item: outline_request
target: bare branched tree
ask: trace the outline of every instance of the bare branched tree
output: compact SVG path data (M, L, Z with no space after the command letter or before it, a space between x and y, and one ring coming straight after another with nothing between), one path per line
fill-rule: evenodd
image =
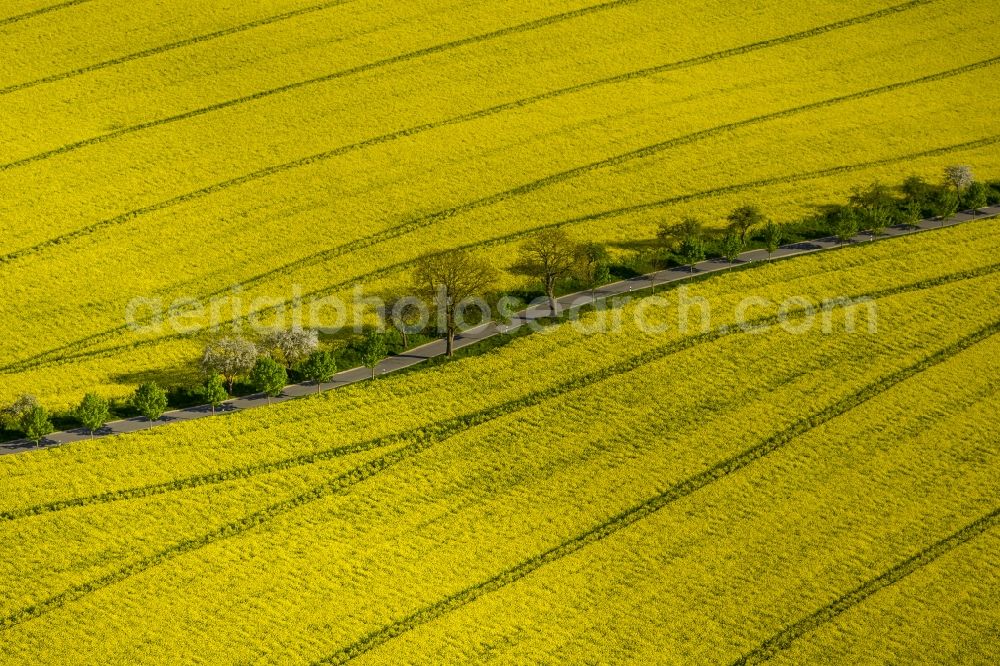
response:
M459 306L467 299L484 294L494 287L497 275L495 269L486 261L465 250L456 250L448 252L425 254L417 260L413 277L415 290L436 307L445 330L447 342L446 347L448 357L453 354L454 340L457 329L456 311Z
M551 314L556 316L555 290L559 280L568 277L573 271L577 258L577 246L563 230L555 228L540 231L525 242L521 249L521 267L526 273L540 280L548 300Z

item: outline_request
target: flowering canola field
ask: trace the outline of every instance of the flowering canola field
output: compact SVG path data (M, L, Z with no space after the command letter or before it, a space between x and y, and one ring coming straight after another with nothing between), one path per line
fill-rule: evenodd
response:
M58 3L10 0L0 16L0 284L0 403L30 391L52 408L67 407L87 391L123 397L144 377L170 384L191 381L203 338L129 331L123 324L132 299L205 299L238 291L244 302L347 294L356 282L373 291L405 281L412 259L431 248L472 247L501 267L511 264L519 241L534 229L560 223L579 237L620 244L650 239L658 222L695 211L717 225L732 207L753 200L778 220L794 219L872 179L895 182L912 173L937 178L943 165L963 162L984 178L1000 174L997 73L1000 32L992 0L847 0L790 10L787 2L608 0L417 0L249 0L242 2L79 0Z
M749 663L870 660L903 663L934 657L967 664L991 662L1000 588L996 545L1000 527L1000 441L995 425L1000 408L1000 264L996 263L997 223L983 222L711 277L688 291L713 313L709 329L678 330L678 292L628 302L478 356L267 408L0 459L0 660L4 663L292 663L669 662ZM812 325L804 307L779 320L777 304L792 298L855 300L829 309L829 326ZM758 304L741 328L733 315L748 297ZM621 324L593 334L602 321Z

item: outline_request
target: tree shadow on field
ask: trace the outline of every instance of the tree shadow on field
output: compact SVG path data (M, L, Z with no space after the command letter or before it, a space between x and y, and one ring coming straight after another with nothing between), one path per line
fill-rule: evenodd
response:
M621 250L640 252L641 251L655 251L661 249L664 245L657 239L654 238L650 239L624 240L614 241L607 243L608 247Z
M111 380L119 383L131 385L137 385L149 382L153 382L162 387L166 387L190 383L191 379L190 374L179 369L152 369L119 373L111 376Z

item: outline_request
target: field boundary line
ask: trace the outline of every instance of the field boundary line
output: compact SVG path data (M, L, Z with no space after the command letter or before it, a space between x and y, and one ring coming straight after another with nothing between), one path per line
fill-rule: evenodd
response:
M340 664L358 657L417 627L446 615L488 594L499 590L524 578L535 571L602 540L652 515L664 507L748 466L754 462L786 446L795 439L813 429L847 413L910 378L951 358L1000 331L1000 320L990 324L912 365L868 385L854 394L835 402L819 412L772 436L763 442L717 464L628 509L582 533L479 583L475 584L366 635L359 640L314 663L319 664Z
M127 135L193 118L299 89L309 85L327 82L367 72L473 44L485 42L538 29L591 14L637 3L643 0L610 0L605 2L484 33L443 43L342 70L315 78L288 84L210 105L167 117L141 123L69 144L8 163L0 165L0 172L20 167L89 146L104 143Z
M879 160L838 166L812 171L734 184L671 197L651 202L602 211L538 226L501 236L468 243L448 250L475 250L507 244L530 236L546 229L575 226L579 224L613 218L663 207L761 188L792 183L889 165L905 161L937 156L999 144L1000 134L977 140ZM384 277L410 266L412 262L408 260L302 294L303 299L318 299L353 285ZM946 226L978 220L985 220L1000 216L1000 208L988 207L991 212L956 222L948 222ZM705 267L712 262L703 262L698 269L699 274L719 270L724 267ZM914 228L895 234L893 238L931 230ZM741 260L745 261L746 255L753 254L752 250L740 254ZM0 374L8 374L10 366L0 368ZM802 243L781 246L785 249ZM632 280L650 279L647 275ZM924 225L933 220L921 220ZM840 249L836 248L820 248L816 250ZM221 290L215 293L225 293Z
M0 88L0 96L41 85L59 81L204 42L232 35L343 5L355 0L334 0L329 2L313 5L244 23L231 27L139 51L71 70ZM816 36L835 30L860 24L929 4L939 0L910 0L903 3L802 31L760 41L664 65L652 67L609 78L604 82L622 82L638 76L645 76L752 52L757 50ZM79 0L86 3L91 0Z
M800 638L868 599L879 591L900 581L954 549L968 542L1000 524L1000 507L940 540L934 543L907 559L841 596L832 602L789 626L734 662L732 666L746 666L768 661Z
M939 73L815 102L709 128L647 146L548 176L483 198L431 214L385 231L379 240L359 247L352 247L352 243L342 246L345 250L336 252L331 248L329 259L399 237L467 212L490 206L577 178L591 172L619 166L638 159L644 159L667 150L691 144L732 131L789 117L815 110L892 92L903 88L937 81L995 65L1000 63L1000 55L990 59Z
M710 54L647 68L550 91L439 121L413 127L352 144L273 167L282 170L260 176L268 177L285 171L314 163L349 152L446 126L483 118L495 114L606 85L615 85L655 75L708 63L825 34L846 27L858 25L937 1L933 0L911 0L913 1L868 14L828 24L797 33L714 52ZM390 240L410 232L408 225L418 224L422 228L442 219L466 212L465 206L472 206L469 210L500 202L482 203L495 197L505 196L505 191L491 196L424 216L372 236L312 254L245 280L240 284L253 286L266 281L273 276L306 267ZM720 126L710 130L723 131L729 126ZM263 169L247 176L263 174Z
M674 340L586 374L493 406L355 444L333 447L275 461L192 476L174 480L81 497L58 500L0 512L0 523L72 508L141 498L270 473L394 445L412 439L443 432L451 435L513 413L541 404L546 401L627 373L672 355L731 336L749 332L734 326ZM1000 262L986 270L969 271L889 289L854 295L853 299L865 298L880 299L929 289L986 275L1000 271ZM747 329L780 323L779 315L756 317L746 324ZM805 308L789 309L788 316L805 314ZM850 303L834 303L833 308L849 307Z
M931 157L1000 144L1000 134L986 138L901 156L861 163L837 166L813 171L774 177L709 189L630 206L607 210L563 220L475 243L468 244L462 249L469 249L501 245L524 238L545 229L574 226L579 224L603 220L688 202L742 192L743 191L792 183L889 165L903 161ZM1000 212L992 212L985 215L978 214L972 219L963 221L985 220L997 217ZM931 230L914 228L892 237L898 237ZM926 219L920 221L926 224L934 220Z
M439 423L449 423L446 427L436 429L434 424L413 430L418 434L412 442L380 457L362 464L304 493L257 511L239 520L231 522L198 538L186 540L93 581L72 587L64 592L0 618L0 632L51 611L88 594L147 570L170 559L245 532L294 509L346 489L419 454L434 445L448 440L470 429L570 392L583 389L632 371L650 363L703 342L702 337L720 338L722 333L711 333L704 336L697 336L681 341L680 345L666 345L636 356L614 365L550 388L534 392L523 397L473 414L455 417ZM377 445L378 439L359 445L355 453L408 440L404 434L386 437L395 441ZM7 511L0 519L6 521L34 514L19 516Z

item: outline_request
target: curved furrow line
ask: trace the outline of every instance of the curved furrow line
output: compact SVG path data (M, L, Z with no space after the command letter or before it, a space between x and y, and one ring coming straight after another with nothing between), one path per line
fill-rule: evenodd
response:
M792 183L889 165L912 160L938 156L1000 144L1000 134L990 137L901 156L848 165L844 165L798 174L769 178L710 189L631 206L612 209L535 227L503 236L462 246L461 249L474 249L506 244L526 237L548 228L572 226L589 222L604 220L698 200L767 187ZM363 280L368 276L362 276L357 280Z
M120 326L97 333L91 334L60 346L49 349L0 367L0 374L8 374L38 367L44 367L46 363L50 363L66 356L66 352L73 350L80 350L101 343L129 330L127 325Z
M542 225L481 241L477 241L440 251L443 253L457 249L474 250L508 244L535 234L544 229L573 226L585 223L619 217L678 204L777 185L788 184L925 158L1000 144L1000 134L990 137L890 158L834 167L796 174L763 179L710 189L631 206L612 209ZM390 276L412 267L412 260L402 262L318 289L302 294L304 301L315 300L340 291L353 285ZM287 306L289 301L280 305Z
M532 407L545 401L632 371L666 357L743 332L739 327L731 327L726 330L715 330L670 342L601 369L498 405L412 429L352 445L333 447L276 461L240 467L153 484L92 495L49 502L0 512L0 523L72 508L141 498L285 470L345 456L387 447L415 439L448 437L496 418ZM846 306L861 299L877 300L966 281L1000 272L1000 263L890 288L854 294L842 303L831 303L832 308ZM749 329L780 323L780 316L772 315L752 318L745 325ZM788 317L806 313L801 308L788 310Z
M992 511L881 574L859 586L768 639L750 652L734 662L732 666L744 666L766 662L803 636L861 603L881 590L896 583L959 546L1000 525L1000 507Z
M664 506L746 466L785 445L799 435L848 411L912 376L949 358L1000 331L1000 321L989 325L913 365L870 385L744 452L718 464L575 538L473 587L463 591L367 636L324 661L339 661L357 656L409 630L522 578L543 565L559 559L646 517ZM445 437L420 439L347 472L300 495L274 504L198 537L182 541L160 552L123 567L100 578L73 587L31 606L20 609L0 619L0 631L4 631L143 572L179 556L246 532L292 510L348 489L426 450L438 442L449 438Z
M209 41L226 37L295 18L318 12L348 3L354 0L334 0L332 1L306 7L271 16L213 32L196 36L136 52L83 67L0 88L0 96L24 90L45 84L53 83L108 68Z
M320 262L389 241L464 213L490 206L577 178L594 171L612 168L637 160L647 158L669 149L676 148L736 130L800 114L957 76L1000 63L1000 56L938 73L832 98L706 129L647 146L542 178L499 193L427 215L386 230L322 252L298 261ZM494 113L488 109L450 119L412 128L335 149L319 156L311 156L289 163L270 167L122 214L43 241L33 246L0 255L0 264L6 264L48 248L83 238L103 229L122 224L144 215L166 209L239 185L359 149L447 125Z
M93 1L91 0L68 0L68 1L46 7L41 8L18 15L0 19L0 27L16 23L49 13L79 5Z
M411 233L439 222L477 209L487 207L574 179L592 172L620 166L633 161L650 157L667 150L687 145L733 131L864 98L890 93L907 87L929 83L957 76L1000 63L1000 56L939 73L816 102L710 128L647 146L542 178L523 185L417 219L371 237L328 250L327 258L332 258Z
M618 217L677 204L747 191L765 187L792 183L862 170L1000 144L1000 134L990 137L890 158L847 165L725 186L618 209L612 209L535 227L525 230L440 251L445 252L454 249L473 250L507 244L527 237L543 229L569 226ZM128 343L96 351L87 351L50 358L69 349L79 348L88 343L96 344L128 330L125 325L104 332L91 335L79 340L0 367L0 375L13 374L35 369L62 365L80 360L100 358L135 349L148 347L189 337L185 334L175 333L133 343ZM330 295L353 285L394 275L412 267L412 261L404 261L302 294L303 302L310 302ZM291 301L284 301L273 308L287 307ZM226 290L219 290L209 295L220 294Z
M846 414L904 381L952 357L1000 331L1000 322L995 322L913 365L869 385L852 395L833 403L825 409L733 457L723 461L673 486L665 491L546 551L530 558L498 574L423 608L412 614L368 634L357 641L316 662L320 664L340 664L356 658L407 632L450 613L484 596L513 584L539 569L600 541L652 515L661 509L714 483L785 447L794 440L821 425Z
M288 84L192 110L179 114L134 125L101 135L72 143L9 163L0 165L0 171L10 170L86 147L103 143L134 133L187 120L229 108L257 101L309 86L325 83L451 50L531 31L591 14L637 3L642 0L613 0L606 2L481 34L440 44L342 70L315 78Z
M713 62L822 35L837 30L869 22L937 1L933 0L913 0L903 4L769 40L760 41L688 59L637 70L544 93L433 123L418 126L332 151L316 154L302 160L275 167L283 171L330 158L348 152L450 125L463 123L570 94L581 92L607 85L614 85ZM265 282L274 276L318 264L356 250L349 244L315 253L249 278L241 283L246 288ZM420 225L463 212L462 207L455 207L406 223ZM356 242L364 247L383 241L370 236ZM492 198L486 198L465 205L475 207L488 206ZM386 232L393 234L388 239L407 233L405 225ZM507 193L498 193L492 197L502 197ZM262 176L271 176L276 171ZM219 291L208 296L223 292Z
M730 57L757 50L804 39L845 27L872 21L934 0L916 0L905 5L823 26L807 31L655 67L636 70L621 75L600 79L546 92L437 121L410 127L244 174L97 222L26 248L0 256L0 264L33 254L47 248L90 235L102 229L123 224L140 217L165 210L236 187L329 160L351 153L449 126L475 121L545 101L607 85L614 85ZM283 273L309 266L398 237L452 216L494 204L521 193L525 193L577 176L571 172L549 176L555 180L550 183L541 181L419 218L376 235L363 237L354 242L321 251L252 277L243 283L244 287L257 285ZM711 129L715 132L727 131L729 125ZM592 170L596 165L588 165L580 168ZM217 295L224 289L205 296ZM691 142L701 138L692 136Z
M242 534L275 518L310 503L344 491L468 429L510 413L500 411L504 405L470 415L448 420L462 424L453 430L427 428L428 434L419 436L408 444L342 474L299 495L264 508L198 537L179 542L160 552L125 566L98 579L72 587L56 595L31 606L20 609L0 619L0 631L4 631L29 620L34 619L94 592L127 579L177 557L223 540ZM517 404L515 411L527 408L542 401L607 380L612 377L634 370L676 351L665 347L641 354L616 365L552 388L534 393L508 404ZM685 348L699 343L696 337L685 342Z
M269 506L200 536L179 542L162 551L134 562L97 579L77 585L33 605L18 610L0 619L0 633L30 620L37 618L88 595L135 576L182 555L244 533L292 510L343 491L417 454L431 445L432 441L418 441L353 469L300 495Z
M727 332L711 332L668 343L601 369L544 389L537 390L505 403L387 436L348 446L341 446L270 462L236 468L154 484L88 496L56 501L0 512L0 523L77 507L135 499L270 473L308 465L335 458L387 447L407 441L429 439L439 440L503 416L527 409L557 397L632 371L667 356L741 332L735 329ZM778 324L778 317L762 317L752 321L752 325Z

